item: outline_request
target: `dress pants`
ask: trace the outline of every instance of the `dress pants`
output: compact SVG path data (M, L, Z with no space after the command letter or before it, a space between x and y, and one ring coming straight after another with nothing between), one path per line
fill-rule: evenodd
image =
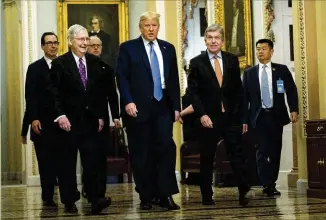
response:
M167 197L179 192L175 175L176 153L176 148L172 138L172 128L174 119L168 106L164 95L162 100L159 102L153 99L150 106L149 106L151 114L148 120L141 122L137 122L134 120L129 123L128 124L127 128L129 151L130 149L133 174L136 186L142 201L150 201L155 194L161 197ZM153 184L153 179L156 179L157 185Z
M262 186L266 187L270 186L275 188L275 182L277 181L279 170L282 145L282 141L283 125L280 125L274 118L271 110L262 109L257 119L256 126L254 130L256 146L256 155L258 174Z
M54 136L44 128L41 133L41 135L35 135L33 139L38 165L40 175L40 179L42 191L42 201L53 201L54 189L55 185L57 185L57 176L58 172L57 167L57 162L59 157L56 148L53 143Z
M236 178L239 191L247 191L250 187L248 180L247 171L245 161L243 157L242 146L242 125L237 124L233 124L231 120L228 119L226 113L222 113L217 119L213 120L213 128L205 128L200 125L201 127L199 130L199 140L201 145L200 152L200 187L203 200L211 200L213 195L212 184L213 164L215 156L217 145L220 140L224 139L227 152Z

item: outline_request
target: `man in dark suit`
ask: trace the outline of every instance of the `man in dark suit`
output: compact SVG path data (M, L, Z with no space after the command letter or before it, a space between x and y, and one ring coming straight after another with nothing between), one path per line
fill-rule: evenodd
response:
M114 148L110 145L111 141L109 140L113 137L110 137L110 121L109 110L108 106L110 106L112 121L114 122L115 128L120 128L119 111L119 104L117 91L114 72L110 66L103 61L101 65L103 71L102 75L104 83L103 82L104 87L102 92L106 94L107 103L105 105L105 110L104 127L100 133L102 134L100 136L103 146L101 150L104 155L108 155L109 148ZM102 42L97 36L91 36L88 47L88 53L99 57L102 53ZM99 179L102 184L101 191L101 195L105 196L106 190L106 166L104 164L102 172L102 178ZM82 192L86 194L84 190Z
M243 122L243 132L248 131L248 125L253 128L257 149L256 155L259 179L264 188L263 192L269 197L282 194L275 188L279 170L282 145L282 140L283 126L291 122L297 122L298 106L298 96L296 87L292 76L288 68L284 65L274 63L270 62L273 54L273 41L266 39L257 40L256 47L256 54L260 64L245 70L243 78L244 96L245 102L244 107L245 112ZM287 101L291 114L289 119L284 93L287 97Z
M61 163L59 174L59 184L61 201L65 206L65 211L69 213L75 213L78 211L75 205L76 173L77 150L81 151L80 152L84 178L84 185L88 200L91 204L91 213L96 214L109 206L111 202L111 198L106 198L101 195L101 186L100 182L102 166L106 164L106 156L98 149L102 147L99 141L99 133L103 128L105 115L104 106L107 102L106 96L101 89L104 88L102 73L103 65L101 61L98 57L86 53L89 40L87 29L77 24L71 26L68 30L68 36L70 51L59 57L53 61L50 77L50 89L54 98L55 108L55 121L58 127L57 132L60 137L58 138L60 142L57 147L60 153Z
M52 60L56 58L59 43L55 34L51 32L45 32L41 38L41 46L44 53L44 57L29 65L26 76L25 90L26 108L23 122L22 135L26 137L30 123L31 125L31 139L34 143L35 150L38 162L40 177L42 192L42 198L44 206L57 206L53 200L54 188L57 181L57 177L56 160L58 159L53 141L54 135L53 137L54 126L53 119L54 115L53 108L53 101L52 103L50 93L46 90L49 84L48 79L50 71Z
M207 48L207 53L198 55L190 61L190 73L188 77L188 89L195 115L200 118L199 139L201 144L200 159L200 167L201 181L200 185L202 197L202 203L205 205L211 205L216 204L212 198L213 194L211 185L212 183L212 175L213 161L218 142L223 139L225 141L233 170L237 179L239 194L239 201L240 205L247 205L250 199L254 196L254 192L251 190L245 174L245 167L242 150L242 138L241 109L243 102L243 90L241 82L239 63L238 59L235 55L222 51L221 48L224 42L224 29L215 23L205 30L205 41Z
M174 46L166 41L158 40L157 36L159 29L159 14L152 12L145 12L140 17L139 27L142 35L139 38L122 43L120 47L116 72L123 106L123 120L127 127L128 143L132 160L132 167L135 181L141 200L140 209L147 210L152 208L151 200L154 195L151 174L156 172L160 201L160 205L171 210L176 210L180 208L173 200L172 195L179 192L175 174L176 150L172 137L173 122L179 119L180 103L180 90L176 54ZM153 161L156 161L157 166L153 165Z
M89 33L89 36L97 36L102 42L102 49L101 58L108 64L113 68L115 68L117 56L117 44L116 42L112 42L112 39L110 35L101 29L104 27L104 23L103 19L99 16L95 15L91 17L90 22L92 29Z

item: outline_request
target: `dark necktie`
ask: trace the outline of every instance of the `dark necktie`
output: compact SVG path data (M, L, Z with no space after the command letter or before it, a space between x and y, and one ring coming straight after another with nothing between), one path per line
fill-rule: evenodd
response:
M81 78L82 81L85 88L86 88L87 82L86 70L85 66L83 62L83 60L81 57L79 60L79 71Z

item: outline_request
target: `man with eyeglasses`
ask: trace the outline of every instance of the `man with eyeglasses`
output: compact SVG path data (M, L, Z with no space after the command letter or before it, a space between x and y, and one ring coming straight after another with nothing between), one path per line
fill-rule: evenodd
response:
M29 65L26 76L25 92L26 106L22 129L22 142L27 143L26 136L27 136L29 124L31 124L31 135L30 137L34 144L36 154L38 162L42 192L43 205L49 207L57 207L57 204L53 201L54 188L57 182L57 171L56 162L59 157L56 150L56 146L53 144L55 139L54 132L55 129L53 121L54 115L54 106L52 101L51 103L51 95L47 89L49 83L48 79L53 59L57 58L58 47L59 43L56 35L52 32L45 32L41 38L41 47L44 52L44 57Z
M101 186L100 182L102 166L105 165L106 157L100 150L101 144L99 144L99 133L103 130L105 115L104 105L107 104L106 94L103 93L102 89L105 83L102 79L101 60L97 57L91 54L86 53L89 42L89 38L87 30L81 25L75 24L68 28L68 40L70 51L64 54L53 61L50 77L50 90L54 98L55 108L55 120L60 142L57 146L61 159L59 175L59 184L61 201L65 206L65 212L70 213L76 213L78 210L75 204L77 200L75 196L76 183L76 173L77 151L79 150L83 167L84 185L88 200L91 204L91 213L96 215L111 204L111 198L106 198L100 192Z
M90 21L91 31L89 32L89 36L97 36L102 42L102 54L100 55L103 60L113 68L115 68L118 48L118 42L112 42L112 38L108 33L103 30L104 24L103 18L97 15L95 15L91 17Z
M109 150L112 149L111 142L107 139L112 139L107 137L110 133L110 116L114 124L115 128L120 128L119 111L119 104L117 91L113 69L107 64L103 61L101 64L102 75L103 81L105 81L103 89L103 94L105 92L108 103L105 104L105 109L104 128L100 133L101 143L104 148L101 148L103 155L108 155ZM102 42L99 38L95 36L91 36L88 47L88 53L100 57L102 50ZM103 177L99 179L99 185L101 185L100 193L104 198L106 191L106 160L105 163L101 168L103 168L101 177ZM83 187L82 193L84 197L88 197ZM110 105L110 113L108 107ZM84 183L84 175L82 178Z

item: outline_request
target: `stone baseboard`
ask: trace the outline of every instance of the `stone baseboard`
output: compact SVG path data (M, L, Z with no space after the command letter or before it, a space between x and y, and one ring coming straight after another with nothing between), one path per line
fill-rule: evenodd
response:
M307 194L308 184L308 180L306 179L298 179L296 186L297 184L297 193L300 194Z

